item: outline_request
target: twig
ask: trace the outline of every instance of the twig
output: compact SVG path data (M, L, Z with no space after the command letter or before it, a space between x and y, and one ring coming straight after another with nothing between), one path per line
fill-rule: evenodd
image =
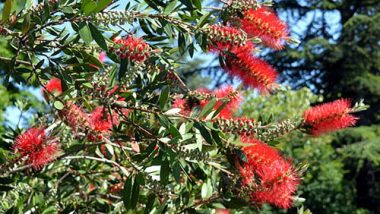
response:
M105 163L111 164L116 166L127 176L129 176L130 172L129 174L128 170L116 162L111 160L89 156L81 155L83 156L69 156L62 158L67 160L76 159L83 159L92 160Z
M191 208L193 208L204 205L204 204L208 204L220 198L220 197L219 193L214 193L212 196L207 199L200 200L196 200L193 204L187 207L186 207L179 212L182 213L187 210Z
M31 66L32 64L29 62L21 60L15 60L15 62L20 64L25 65ZM13 60L13 59L5 57L1 57L0 55L0 60L8 62L12 62Z

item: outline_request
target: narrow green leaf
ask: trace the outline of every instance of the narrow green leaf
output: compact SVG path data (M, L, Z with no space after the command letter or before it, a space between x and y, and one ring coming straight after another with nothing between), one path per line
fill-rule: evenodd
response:
M246 156L244 152L239 149L234 149L234 151L237 156L241 161L246 162L248 161Z
M170 92L170 87L165 87L162 91L159 98L159 105L162 110L165 106L168 100Z
M164 159L161 164L160 175L160 180L161 184L166 185L168 183L170 170L169 163L170 162L166 159Z
M30 30L31 20L30 15L29 13L25 15L22 26L22 33L24 33L28 32L29 28Z
M203 27L203 25L207 23L207 19L211 16L211 12L204 14L200 19L198 25L197 23L197 28L199 28Z
M180 180L181 168L179 164L179 162L175 162L172 168L173 168L173 176L177 183L180 183Z
M140 187L140 183L136 181L138 180L136 178L135 181L133 185L131 199L131 209L135 209L137 205L139 197Z
M195 122L194 125L194 127L198 129L200 132L202 136L206 141L208 143L211 145L212 143L212 138L209 132L201 123L197 122Z
M82 9L85 14L86 15L88 16L89 15L94 11L97 5L95 1L91 0L87 0L83 2L82 5Z
M168 15L168 14L172 13L174 9L177 4L177 1L175 0L171 2L165 7L164 12L164 14Z
M186 52L186 43L185 38L183 34L184 33L179 32L178 35L178 45L181 56L182 55Z
M93 13L97 13L101 11L107 7L112 1L113 0L100 0L102 1L98 1L96 8L91 12Z
M13 0L6 0L6 1L3 8L2 21L5 22L7 21L11 13L11 11Z
M127 210L131 209L131 197L133 181L133 177L131 175L130 178L129 176L125 182L122 194L123 203Z
M92 64L98 67L103 69L104 68L103 64L99 61L99 59L90 54L86 53L88 52L82 51L81 52L84 58L85 62L90 63L88 64Z
M87 24L83 24L79 30L79 34L80 36L86 44L90 44L91 43L93 39L92 40L91 32Z
M100 47L104 50L106 51L108 50L106 41L105 40L102 33L91 23L89 23L89 27L91 32L91 34L94 39L99 46Z
M167 128L168 127L170 126L170 123L167 117L163 115L157 115L158 119L160 122L160 124Z
M208 190L207 183L203 183L202 186L201 191L201 195L202 199L203 199L207 198L208 194Z
M44 8L45 20L48 16L49 18L50 11L50 7L49 0L44 0L44 6L45 4Z
M173 137L177 137L181 139L181 134L177 128L170 124L169 129L168 129L170 133Z
M202 1L200 0L192 0L197 9L202 10Z
M119 71L118 80L121 80L124 76L125 78L126 71L127 73L127 68L128 62L126 58L125 58L121 60Z
M0 178L0 184L9 184L13 182L13 180L14 179L10 178L2 177L4 178Z
M0 185L0 192L6 192L12 190L13 188L9 186L6 186Z
M212 137L216 143L220 146L223 146L223 143L219 133L217 131L213 130L211 130L211 133Z
M150 7L160 12L160 10L155 2L151 0L144 0Z
M204 107L199 115L199 118L206 116L210 113L215 105L216 101L216 100L214 97L213 99L209 101L207 105Z
M229 102L223 102L222 105L219 106L212 116L212 118L215 118L225 107L228 103Z
M155 196L156 198L155 193L154 195L153 193L148 196L148 197L146 206L144 210L144 214L149 214L151 211L153 207L155 200Z

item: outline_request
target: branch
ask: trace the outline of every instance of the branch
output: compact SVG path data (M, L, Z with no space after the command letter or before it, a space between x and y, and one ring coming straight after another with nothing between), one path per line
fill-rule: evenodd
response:
M117 166L127 177L130 174L127 169L116 162L114 161L103 158L99 158L90 156L86 156L82 155L83 156L69 156L62 158L65 159L69 160L74 159L83 159L92 160L105 163L111 164Z
M17 60L16 58L15 62L23 65L31 66L32 64L29 62L21 60ZM0 56L0 60L3 61L10 62L15 61L11 58L3 57Z
M219 193L214 193L210 198L201 200L197 200L191 205L182 209L180 213L182 213L187 210L191 208L193 208L207 204L208 204L220 198L220 197Z

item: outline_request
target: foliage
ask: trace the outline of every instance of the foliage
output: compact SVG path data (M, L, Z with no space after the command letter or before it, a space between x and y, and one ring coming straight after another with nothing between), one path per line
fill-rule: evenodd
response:
M278 49L293 41L287 35L286 25L273 11L255 1L236 1L222 4L220 8L206 9L205 4L200 0L163 1L149 0L128 2L124 10L114 9L120 1L66 0L47 0L38 2L6 0L3 6L0 32L11 47L11 56L0 58L4 63L4 86L13 86L20 83L30 86L40 85L49 109L39 109L31 121L31 127L25 130L8 131L2 142L0 176L1 210L9 213L34 212L41 213L104 212L125 213L204 213L253 210L258 212L265 202L286 210L301 201L296 191L303 168L282 155L275 147L280 147L278 140L298 131L307 134L314 133L323 121L335 124L323 131L333 131L354 125L356 118L353 114L367 107L362 103L352 106L350 100L340 100L311 108L314 119L307 122L305 110L309 103L298 103L299 113L270 119L271 112L261 112L257 118L245 117L230 117L238 109L242 98L239 91L230 86L211 91L206 89L190 90L177 73L185 62L185 55L191 57L199 53L212 53L218 56L221 66L228 74L240 78L245 85L265 94L271 93L283 98L291 95L275 83L277 72L272 66L257 56L257 50L263 44ZM30 102L17 98L20 107L30 106ZM342 124L345 117L353 118L353 122ZM331 167L339 173L340 169L337 163ZM305 97L313 99L307 91ZM339 175L331 181L340 180Z

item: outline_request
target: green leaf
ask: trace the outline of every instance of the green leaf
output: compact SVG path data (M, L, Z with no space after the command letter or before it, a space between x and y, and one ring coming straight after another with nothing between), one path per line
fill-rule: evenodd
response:
M217 110L213 113L212 118L215 118L225 107L228 103L229 102L223 102L222 105L219 106Z
M0 185L0 192L6 192L12 190L13 188L9 186Z
M162 89L162 91L159 98L159 105L162 110L165 106L168 100L170 92L170 87L165 87L163 91Z
M81 8L82 10L87 16L91 14L91 12L93 12L96 8L97 5L95 1L91 0L84 0L82 4L82 8Z
M160 11L160 10L157 5L156 2L155 2L152 0L144 0L150 7L158 11Z
M161 184L166 185L168 183L170 170L169 163L170 162L166 159L164 159L161 164L160 175L160 180Z
M64 108L64 104L60 101L56 100L58 101L53 102L55 103L53 104L56 109L61 110Z
M11 13L12 6L13 0L6 0L6 1L3 8L2 21L5 22L7 21Z
M244 152L239 149L234 149L234 151L237 156L241 161L246 162L248 161L246 156Z
M123 203L127 210L131 209L131 197L133 181L133 177L131 175L130 178L129 176L125 182L122 194Z
M212 110L215 105L216 101L216 100L214 97L213 99L209 101L207 105L204 107L199 115L199 118L203 117L209 114Z
M217 144L222 147L223 147L223 143L221 138L219 132L215 131L216 130L211 130L211 133L212 137Z
M163 115L157 115L159 121L161 125L162 125L167 128L168 127L170 126L170 123L167 117Z
M198 28L204 27L202 26L207 23L207 19L211 16L211 12L204 14L200 19L198 24L197 27Z
M205 183L202 184L201 192L201 196L204 200L206 198L207 194L207 189L208 191L207 184Z
M212 143L212 138L209 132L201 123L197 122L195 122L194 125L194 127L198 129L200 132L202 136L206 141L208 143L211 145Z
M25 15L22 26L22 32L23 34L27 32L28 32L28 29L29 31L31 24L31 20L30 15L29 13Z
M4 177L2 178L0 178L0 184L9 184L13 182L13 179Z
M202 1L200 0L192 0L197 9L202 10Z
M177 4L177 1L175 0L171 2L165 7L164 11L164 15L165 14L167 15L172 13L174 9Z
M102 0L98 1L96 8L91 12L93 13L97 13L101 11L107 7L112 1L113 0Z
M140 186L140 182L136 181L138 180L136 178L135 181L133 185L132 193L131 198L131 209L135 209L137 205L139 197Z
M147 201L146 208L145 206L144 214L149 214L151 211L153 207L155 200L155 196L156 198L155 193L154 195L153 193L149 195Z
M180 183L180 179L181 169L179 162L175 162L172 168L173 168L173 173L172 171L173 176L177 183Z
M174 126L170 124L169 129L168 129L171 135L173 135L173 137L176 137L181 138L181 134L178 129Z
M44 6L45 4L44 8L45 20L48 16L49 18L50 10L49 0L44 0Z
M93 39L91 35L91 32L88 25L87 24L83 24L79 30L79 34L82 39L86 44L90 44L91 43Z
M89 27L91 32L91 34L94 39L99 46L100 47L104 50L106 51L108 50L106 41L105 40L102 33L91 23L89 23Z
M186 52L186 43L185 38L183 33L179 32L178 35L178 45L181 56L182 55Z
M88 52L83 51L81 52L84 58L85 62L90 63L88 64L93 64L98 67L103 69L104 68L103 64L99 61L99 59L90 54L86 53Z
M120 65L118 76L118 80L120 80L125 76L127 69L128 62L126 58L125 58L121 60Z

